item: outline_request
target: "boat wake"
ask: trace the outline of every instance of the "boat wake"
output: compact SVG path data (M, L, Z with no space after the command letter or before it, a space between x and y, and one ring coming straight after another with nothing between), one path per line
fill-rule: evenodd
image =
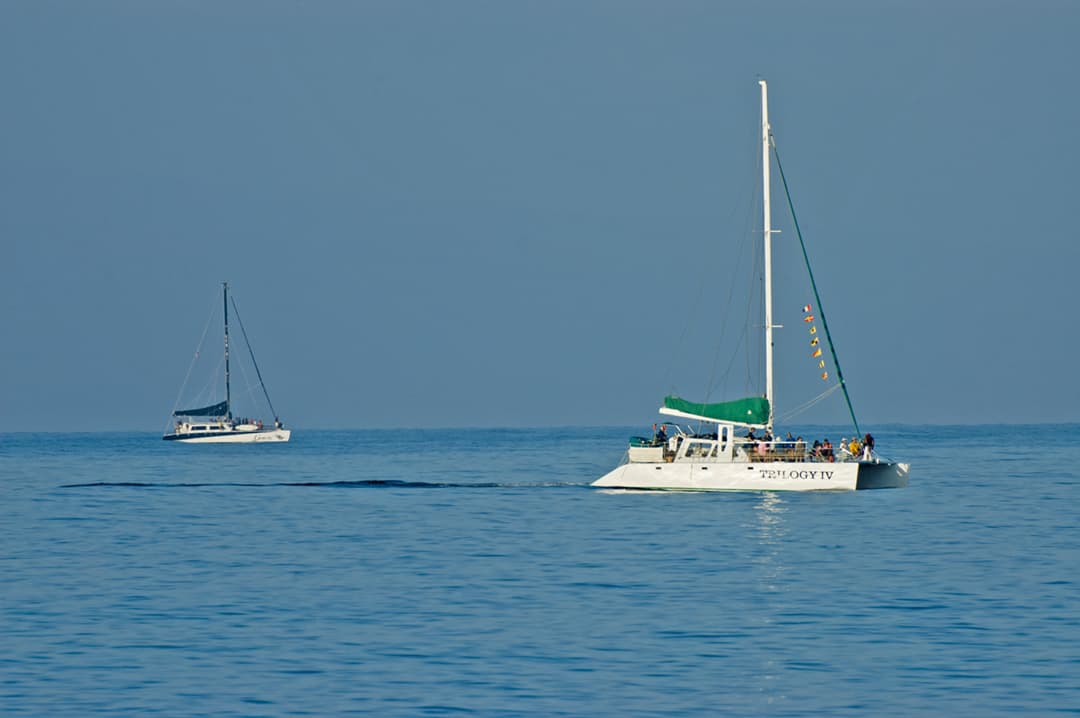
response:
M403 480L364 480L346 481L263 482L94 482L67 484L59 487L64 489L87 488L205 488L231 487L258 488L286 487L307 488L354 488L425 489L519 489L589 487L587 482L442 482L411 481Z

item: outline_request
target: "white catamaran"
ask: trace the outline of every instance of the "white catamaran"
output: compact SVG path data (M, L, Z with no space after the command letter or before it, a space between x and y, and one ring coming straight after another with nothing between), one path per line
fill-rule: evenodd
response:
M772 230L770 200L770 149L775 149L768 119L767 84L761 79L761 129L763 185L765 396L714 404L688 402L675 396L666 397L659 413L697 423L707 429L696 432L667 421L652 438L632 438L624 462L591 485L598 487L653 490L794 490L843 490L904 487L908 484L909 464L889 461L874 452L872 438L854 454L829 448L811 450L803 440L776 441L774 437L773 386ZM843 378L836 363L838 384L850 404ZM828 329L818 300L818 308L828 341ZM855 421L855 435L862 435Z
M234 301L232 304L259 383L271 413L274 417L273 421L265 423L261 420L252 418L239 418L234 416L230 374L229 295L227 283L223 283L224 329L224 400L196 408L174 409L171 416L175 424L163 436L163 440L187 443L241 443L288 442L292 432L285 428L274 410ZM194 362L200 357L201 347L196 351ZM181 397L185 393L182 386Z

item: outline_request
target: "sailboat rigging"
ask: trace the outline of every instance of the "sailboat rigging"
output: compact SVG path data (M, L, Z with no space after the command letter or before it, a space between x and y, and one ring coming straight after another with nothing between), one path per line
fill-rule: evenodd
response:
M272 424L258 419L234 416L231 386L229 317L230 300L228 283L223 281L224 367L224 400L193 408L174 408L171 416L175 423L163 436L164 440L185 443L242 443L287 442L291 436L291 430L287 429L275 412L234 300L232 306L265 399L273 418Z
M767 83L760 79L764 277L765 394L721 403L696 403L672 395L665 398L660 414L691 421L708 428L696 432L667 421L650 438L632 437L624 462L592 484L597 487L656 490L842 490L903 487L908 483L910 464L889 461L875 452L873 439L868 433L858 451L811 450L801 438L781 442L775 438L773 329L780 328L774 322L772 271L773 232L770 197L771 155L777 154L768 118ZM825 321L817 288L810 271L810 279L826 339L857 435L861 434ZM794 221L808 272L810 267L800 229ZM778 170L790 205L786 177L776 155ZM823 355L816 336L812 341L815 358Z

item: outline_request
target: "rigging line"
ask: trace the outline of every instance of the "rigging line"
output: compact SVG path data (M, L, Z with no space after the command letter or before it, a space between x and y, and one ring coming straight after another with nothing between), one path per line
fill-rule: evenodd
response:
M753 247L751 224L757 210L755 202L745 203L748 210L743 222L742 240L738 244L734 262L731 266L731 278L728 285L728 296L723 317L720 325L704 399L705 404L709 402L718 383L717 372L720 361L720 353L725 344L725 339L731 314L731 309L734 305L734 292L740 275L745 253L748 246ZM747 341L748 318L743 320L742 329L730 358L719 381L726 384L736 359L739 355L743 342ZM755 157L760 165L760 154L755 152ZM744 186L744 196L748 192ZM750 190L751 196L754 190Z
M840 384L837 383L832 385L825 391L801 405L790 410L780 417L780 422L785 422L810 408L823 400L840 388Z
M707 277L702 271L696 297L690 304L690 310L687 314L682 329L675 346L675 351L670 353L666 372L664 378L664 385L670 390L672 386L672 378L675 373L675 362L677 357L682 356L682 348L690 329L696 322L696 315L701 304Z
M704 402L708 403L717 385L717 375L720 362L720 354L722 349L726 344L725 340L731 315L731 308L734 304L734 293L740 265L742 260L742 253L745 243L740 243L738 253L732 269L733 276L728 285L728 293L727 300L724 304L724 312L720 322L718 334L714 349L705 395ZM729 374L734 359L738 354L738 349L741 344L741 339L736 345L735 350L724 371L723 375L725 379Z
M837 373L838 385L842 388L846 403L857 435L862 435L854 411L826 320L825 314L812 271L805 243L796 216L787 181L780 160L774 137L770 132L769 139L781 178L796 234L799 240L815 299L817 312L820 316L822 324Z
M758 252L755 246L749 291L751 296L755 299L747 303L744 325L744 331L747 338L748 350L745 355L746 363L746 372L744 382L744 393L751 394L755 391L754 377L755 369L759 370L765 364L760 341L749 342L750 326L764 328L763 306L764 302L764 259L763 252ZM760 323L754 313L763 312Z
M256 382L252 381L246 367L246 362L236 362L233 366L233 390L234 396L240 396L244 401L240 402L241 406L250 405L254 404L257 400L255 394ZM235 374L239 373L239 379ZM234 401L234 405L238 402Z
M763 247L759 247L756 238L756 231L750 228L752 217L760 217L764 201L764 197L759 184L755 179L755 202L747 222L747 229L744 240L751 249L751 266L746 289L748 299L743 324L742 338L747 348L744 354L745 368L742 393L746 395L753 395L757 388L754 381L755 367L760 368L764 363L761 346L758 341L751 341L751 327L764 326L764 318L760 323L755 321L755 312L762 311L764 303L763 275L764 257ZM759 178L762 174L762 158L760 152L754 151L755 176ZM757 131L753 145L757 146Z
M213 366L201 388L193 394L192 400L196 403L216 403L224 393L224 389L222 386L224 374L224 356L223 354L216 357L216 362Z
M720 326L719 336L715 344L711 369L703 402L708 403L717 387L717 383L726 383L738 358L744 354L742 350L748 339L748 330L749 318L745 316L742 325L742 331L735 336L735 342L728 360L718 380L717 373L720 362L720 353L726 345L725 339L730 319L731 309L734 305L734 297L736 282L740 274L743 260L743 252L748 242L744 241L738 245L739 251L732 266L733 277L729 283L729 287L724 316Z
M747 238L752 251L752 265L747 288L748 299L744 321L744 338L746 342L747 350L744 355L746 362L743 389L743 395L753 395L759 391L762 396L761 384L756 383L755 376L760 377L756 380L764 383L763 371L764 361L762 341L764 334L751 336L753 329L759 328L764 329L764 246L757 240L761 230L748 229ZM764 194L756 178L754 182L756 202L753 212L753 221L755 226L761 217L764 204ZM755 151L755 177L761 177L763 173L761 152ZM755 147L758 138L755 130Z
M764 302L765 291L761 284L764 280L765 255L759 249L753 238L755 230L747 231L745 242L753 246L750 273L744 290L746 297L742 334L740 338L740 344L745 344L747 350L741 354L745 363L744 369L742 391L743 395L756 395L759 387L755 382L755 371L765 364L765 358L761 356L761 342L757 341L757 337L751 337L752 328L765 327L765 318L754 315L760 311Z
M734 348L723 375L725 382L730 375L733 367L737 359L740 355L743 347L746 343L748 338L748 331L744 323L743 331L740 334ZM715 386L710 382L706 396L705 403L707 403ZM716 353L719 354L719 346Z
M747 392L751 382L752 362L749 356L751 349L742 350L749 345L749 328L751 321L750 315L753 309L753 302L747 302L742 324L742 329L737 338L720 380L726 383L738 358L742 356L747 362L743 391ZM723 338L726 334L728 319L725 313L725 319L715 348L712 371L706 389L705 404L709 401L717 385L716 371L720 358L720 353L725 344ZM743 241L739 246L740 250L734 265L733 274L738 277L743 260L742 253L749 242ZM734 304L733 297L736 283L734 278L729 287L728 299L726 306L729 311ZM756 271L756 257L750 261L755 263L751 270L751 277Z
M192 372L202 350L203 345L211 323L216 312L212 309L209 315L195 352L190 363L183 382L170 413L170 417L166 424L166 430L173 421L175 412L179 406ZM216 306L216 293L215 295L215 308Z
M702 305L702 298L705 293L705 286L711 273L713 257L708 257L701 264L700 280L695 301L691 305L691 312L688 314L674 352L670 356L667 373L664 379L664 383L672 393L679 393L673 385L671 379L674 372L675 357L681 356L683 345L691 327L696 325L697 313ZM724 305L725 311L719 322L719 336L714 354L709 381L706 387L704 402L708 402L714 386L714 380L719 359L719 355L730 316L731 301L734 290L734 277L738 277L738 264L741 259L743 245L739 244L740 252L733 270L733 278L729 285L729 293L728 302ZM737 200L731 204L727 218L719 226L732 226L740 207L745 204L745 198L748 193L745 186ZM710 249L716 246L710 244ZM715 306L710 302L710 308Z
M230 297L236 319L239 324L254 367L265 397L276 422L279 417L273 407L273 406L264 383L251 346L249 341L241 318L235 303L235 299Z

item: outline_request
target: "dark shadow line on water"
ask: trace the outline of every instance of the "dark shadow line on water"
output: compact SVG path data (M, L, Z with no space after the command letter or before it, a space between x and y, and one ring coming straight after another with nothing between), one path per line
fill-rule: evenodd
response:
M494 482L472 483L432 482L395 480L355 480L357 481L301 482L270 482L266 483L244 482L192 482L170 483L146 482L92 482L61 485L63 489L80 488L205 488L228 487L259 488L283 487L338 488L389 488L434 489L462 488L475 489L507 488L516 489L588 487L588 483L558 482L526 483L500 483Z

